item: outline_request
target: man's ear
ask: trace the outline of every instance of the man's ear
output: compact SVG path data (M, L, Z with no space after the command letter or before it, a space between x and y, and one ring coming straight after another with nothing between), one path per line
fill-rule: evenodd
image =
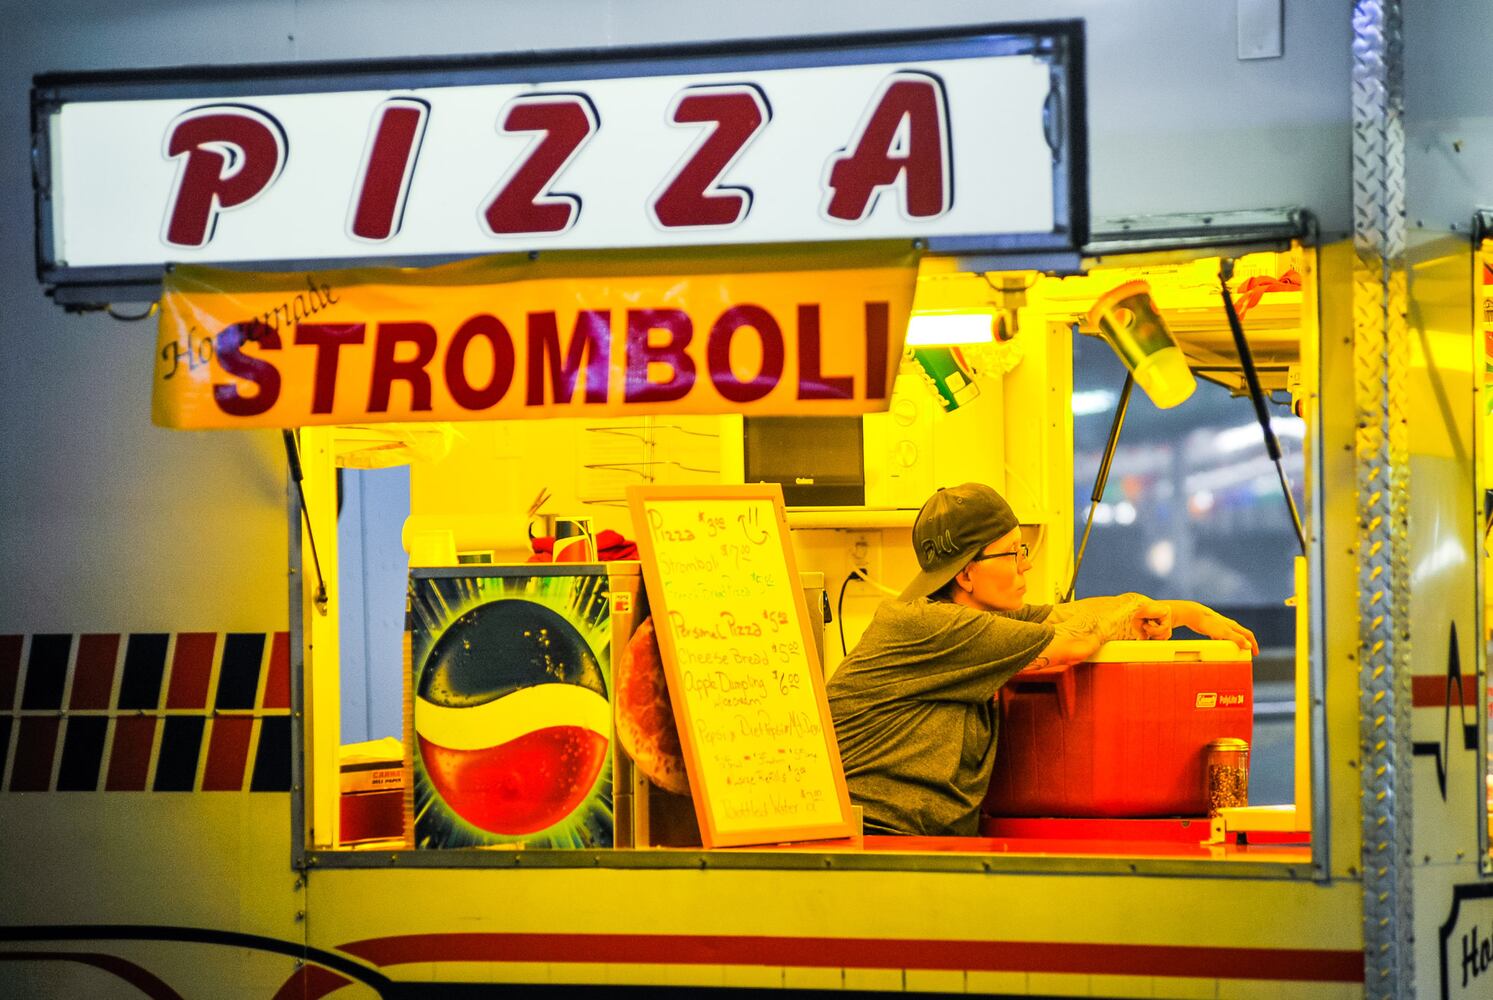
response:
M966 565L955 575L954 579L958 587L967 593L972 593L973 585L970 572L970 565Z

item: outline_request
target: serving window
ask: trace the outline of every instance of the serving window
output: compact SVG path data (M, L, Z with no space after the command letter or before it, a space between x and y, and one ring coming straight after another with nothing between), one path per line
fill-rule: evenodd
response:
M832 502L840 493L800 489L790 495L786 521L825 678L854 645L878 603L917 572L909 537L917 507L937 486L986 481L1013 503L1032 558L1029 603L1128 591L1203 601L1250 627L1262 642L1259 657L1224 656L1217 644L1195 641L1110 652L1105 691L1079 677L1012 684L1001 699L1012 761L1020 740L1070 742L1039 774L1000 770L976 838L860 837L703 852L688 774L674 757L663 673L637 674L649 604L624 491L628 485L726 486L747 482L747 452L760 456L773 440L735 415L313 428L296 435L306 480L294 598L304 640L303 848L323 864L516 864L593 865L812 864L976 868L1082 863L1195 870L1230 860L1261 871L1306 870L1312 862L1311 713L1313 534L1317 314L1315 250L1296 245L1227 257L1187 254L1097 258L1081 277L1026 271L961 272L945 261L924 261L912 326L887 411L861 418L861 434L837 435L827 468L861 470L857 505ZM1171 791L1150 796L1135 769L1140 749L1105 736L1105 723L1120 714L1169 734L1153 751L1173 773ZM1269 459L1219 291L1224 269L1282 460ZM1147 704L1138 718L1136 698L1157 673L1204 684L1181 704ZM1209 785L1208 743L1243 739L1249 753L1218 759L1236 786ZM1151 354L1117 342L1116 328L1155 321ZM473 646L504 650L510 663L483 674L469 663ZM546 671L563 698L528 695L523 671ZM590 547L584 562L555 561L577 532ZM1062 788L1062 805L1032 804L1032 783ZM1153 353L1172 349L1177 363L1160 374ZM1092 730L1053 730L1078 717ZM618 689L626 657L632 687ZM1174 402L1180 380L1197 386ZM618 727L632 726L629 753Z

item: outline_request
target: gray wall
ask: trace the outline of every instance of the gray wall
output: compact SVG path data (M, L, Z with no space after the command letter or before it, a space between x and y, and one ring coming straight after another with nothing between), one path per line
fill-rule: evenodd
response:
M403 658L402 649L408 559L401 542L401 528L410 508L410 471L407 465L384 469L343 471L343 499L338 526L340 635L341 685L341 742L346 743L402 735L403 704L402 695Z
M1484 71L1493 37L1493 4L1405 5L1405 90L1407 197L1408 222L1413 229L1466 232L1473 209L1493 207L1493 120Z
M712 4L671 0L516 2L298 0L101 4L87 0L7 4L0 42L0 342L0 631L256 629L285 627L284 465L277 434L260 432L179 432L150 426L148 391L154 325L66 315L44 297L34 278L27 88L33 72L581 47L1072 17L1088 18L1091 197L1094 216L1303 205L1317 212L1330 232L1348 226L1349 5L1287 3L1284 58L1244 62L1235 59L1235 4L1178 0L1124 3L841 0Z

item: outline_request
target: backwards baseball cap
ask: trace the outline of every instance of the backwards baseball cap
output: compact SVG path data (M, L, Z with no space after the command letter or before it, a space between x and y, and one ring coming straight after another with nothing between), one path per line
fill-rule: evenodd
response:
M942 488L926 501L919 512L912 530L912 539L922 572L910 582L899 597L904 601L911 601L934 593L954 578L961 569L988 544L1018 527L1018 519L1009 504L990 487L979 483L966 483L956 487Z

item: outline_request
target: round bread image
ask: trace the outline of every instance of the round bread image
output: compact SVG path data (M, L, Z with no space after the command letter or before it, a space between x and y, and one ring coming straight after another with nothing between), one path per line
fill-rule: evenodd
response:
M617 736L622 746L639 770L655 784L674 794L689 795L689 786L677 729L653 624L650 616L637 628L622 656L615 675Z
M594 788L606 762L611 714L603 672L595 654L575 626L550 607L522 599L505 599L477 605L454 620L432 646L419 678L414 709L417 750L434 790L455 815L482 830L501 835L528 835L558 824L583 804Z

